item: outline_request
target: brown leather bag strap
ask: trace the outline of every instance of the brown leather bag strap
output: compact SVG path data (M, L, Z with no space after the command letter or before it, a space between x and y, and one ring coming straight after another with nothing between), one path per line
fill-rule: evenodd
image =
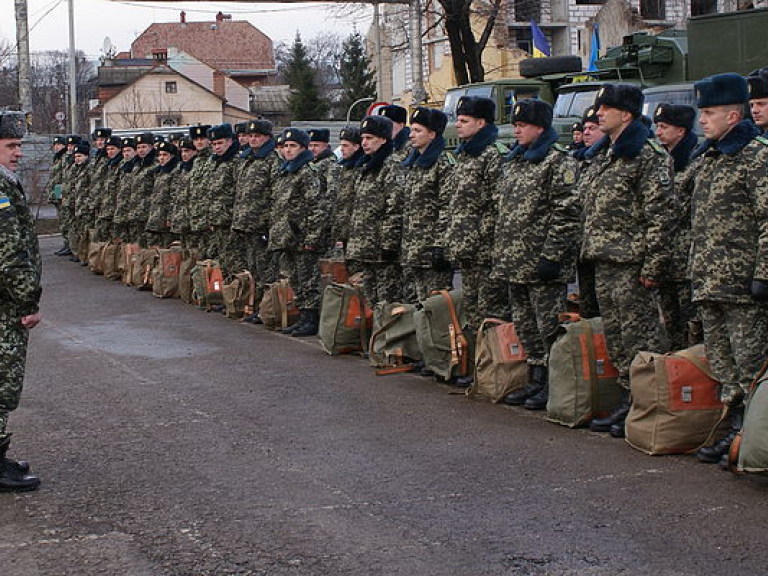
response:
M365 312L366 310L366 302L362 290L359 286L353 286L358 297L360 312L359 335L362 349L364 353L369 353L369 343L367 335L367 317Z
M248 296L244 312L247 316L254 313L255 297L255 280L252 274L248 271L244 271L247 276L248 280Z
M284 281L280 281L278 285L277 296L278 296L277 301L279 305L281 314L281 327L284 328L288 326L288 284Z
M588 364L590 368L589 372L590 390L591 397L594 401L598 396L598 389L597 364L596 352L594 344L594 334L591 323L587 320L584 320L583 324L585 328L585 337L588 359Z
M456 340L457 352L460 368L460 375L465 376L468 374L468 342L464 334L460 324L453 300L450 293L446 290L437 291L446 301L450 315Z

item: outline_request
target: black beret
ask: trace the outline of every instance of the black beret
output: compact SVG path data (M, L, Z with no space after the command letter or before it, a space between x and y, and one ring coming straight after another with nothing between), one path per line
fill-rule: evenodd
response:
M52 144L61 144L66 145L66 137L64 136L55 136L53 140Z
M383 138L391 141L393 129L393 121L387 116L380 115L378 116L366 116L361 122L360 131L361 135L367 134Z
M576 122L571 125L571 132L583 132L584 128L584 127L583 123L579 121L580 122Z
M105 146L113 146L119 148L123 147L122 146L122 141L120 137L116 136L110 136L107 140Z
M378 114L388 118L394 122L405 124L407 120L407 110L403 107L398 105L392 104L384 106L380 109Z
M69 144L75 145L79 144L82 140L81 136L77 135L68 135L66 138L66 142L69 146Z
M259 134L269 136L271 136L273 132L274 126L272 122L268 120L262 119L258 119L249 121L246 128L246 132L250 134Z
M126 137L122 139L122 148L123 148L127 147L136 149L136 142L134 138L132 137Z
M207 133L207 137L211 140L223 139L230 138L234 138L234 133L231 124L227 123L222 124L210 127Z
M330 142L330 129L309 129L307 132L309 136L310 142L314 141L317 142Z
M666 103L662 103L657 106L652 120L656 123L660 122L674 126L684 128L689 132L693 129L696 113L695 109L691 106Z
M749 99L749 94L747 80L743 77L734 73L716 74L694 83L694 88L697 100L697 107L704 108L725 105L731 105L746 104Z
M361 144L361 134L359 129L355 127L348 127L343 128L340 132L339 137L340 140L348 141L357 144Z
M179 142L179 148L181 149L196 150L196 149L192 140L193 139L187 138L182 138Z
M234 124L234 133L238 135L247 133L246 132L247 124L247 122L243 122L239 123Z
M603 85L600 89L594 103L595 108L599 109L600 105L628 112L637 119L642 113L642 107L644 100L644 96L639 86L632 84L612 84L608 83Z
M194 139L199 138L207 138L208 130L212 127L209 125L197 125L189 128L189 134L190 138Z
M309 135L304 131L300 129L293 128L289 128L284 130L282 134L283 142L292 141L298 143L301 147L307 148L310 142Z
M457 116L463 115L486 120L489 124L495 122L495 102L489 98L473 96L462 96L457 103L456 112Z
M167 152L173 155L178 155L178 148L173 144L167 141L163 141L158 144L157 149L158 153L160 151Z
M447 124L447 116L440 110L424 107L419 107L411 114L411 124L416 123L423 126L439 135L443 133Z
M513 109L512 123L519 122L529 124L548 129L552 126L552 122L553 114L551 105L543 100L533 99L524 99L516 102Z
M584 111L581 122L582 126L587 123L599 124L599 118L597 114L597 107L591 106Z
M77 144L74 150L74 154L78 154L89 155L90 153L90 144L86 141L82 141Z
M141 144L145 144L154 145L155 141L154 135L150 132L146 132L136 136L135 139L136 145Z
M761 99L768 98L768 67L752 71L747 77L749 96L750 99Z
M94 138L109 138L112 134L112 128L103 127L95 129L94 134Z

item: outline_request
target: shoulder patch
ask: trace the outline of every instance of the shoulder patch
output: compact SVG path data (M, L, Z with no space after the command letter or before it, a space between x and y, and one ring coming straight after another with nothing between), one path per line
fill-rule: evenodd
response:
M3 210L11 207L11 203L9 198L5 195L4 194L0 194L0 210Z
M767 137L763 135L759 135L755 137L755 141L756 140L765 146L768 146L768 137Z
M498 152L499 152L504 155L505 155L509 152L509 148L505 145L502 143L497 141L494 144Z
M553 144L552 148L558 151L559 152L565 153L569 153L567 149L562 145L558 142L557 142Z
M654 139L650 137L647 141L650 146L654 149L654 151L660 154L665 154L666 150Z
M455 166L457 164L457 160L455 156L452 152L448 151L445 152L445 153L447 161L451 166Z
M320 170L320 168L317 164L313 162L310 162L307 164L312 171L316 172Z
M569 167L564 170L563 175L563 184L567 186L572 186L577 182L576 171L572 168Z

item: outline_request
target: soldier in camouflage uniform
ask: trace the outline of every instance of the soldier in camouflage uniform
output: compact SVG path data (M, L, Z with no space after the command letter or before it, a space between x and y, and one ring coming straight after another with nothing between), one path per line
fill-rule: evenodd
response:
M393 122L384 116L367 116L361 123L362 147L365 153L359 164L359 173L355 191L355 198L350 221L350 233L345 253L353 268L363 273L363 295L372 308L379 301L397 302L402 300L402 271L399 261L401 239L399 235L391 233L392 221L402 217L402 205L396 202L387 203L389 195L401 191L404 184L399 166L389 160L393 147L391 138ZM390 232L385 235L385 217L389 224Z
M93 132L94 142L94 147L91 148L90 175L89 211L92 213L92 221L91 228L94 232L94 236L90 241L96 241L100 240L96 223L98 206L104 193L105 178L107 170L107 162L108 160L106 148L107 139L111 136L111 129L107 128L98 128Z
M12 434L7 428L10 413L18 407L23 385L29 331L40 322L39 303L41 292L41 271L38 243L33 219L26 202L26 198L16 171L22 154L21 147L25 129L25 118L22 112L0 112L0 492L33 491L40 485L40 478L29 474L29 463L6 458Z
M234 132L237 138L239 151L242 152L248 153L250 145L249 144L249 136L247 132L248 122L243 122L234 124Z
M120 169L123 159L121 151L122 145L121 138L112 135L107 141L105 148L107 155L106 169L103 175L100 190L95 209L96 221L96 233L98 241L113 241L113 221L116 199L120 181L121 173Z
M721 399L729 408L728 414L730 429L727 435L713 446L702 447L697 454L698 460L715 463L727 455L731 443L741 426L744 407L743 400L753 377L768 354L768 162L768 139L760 135L760 130L744 113L748 97L747 80L735 74L722 74L703 79L694 85L701 114L700 121L706 140L695 152L697 165L692 200L690 271L694 294L704 327L704 338L711 369L721 386Z
M335 168L333 176L335 184L335 193L333 201L331 229L331 238L335 246L340 244L340 248L345 249L349 238L349 226L355 199L355 188L359 172L355 168L365 154L361 146L362 139L359 129L355 127L346 127L340 131L339 137L340 141L341 159Z
M62 180L62 174L64 166L66 150L66 138L63 136L55 136L52 145L52 149L54 153L50 169L48 182L46 188L49 202L55 206L57 217L61 222L60 208L61 204ZM64 239L63 246L54 253L60 256L65 255L69 250L66 237Z
M141 133L136 138L136 160L131 177L131 188L127 219L128 223L130 241L138 244L144 248L148 247L147 236L145 229L149 211L154 185L155 169L157 164L154 137L153 133Z
M514 105L512 122L514 126L516 144L506 158L495 199L497 216L494 240L492 276L508 283L512 318L525 351L530 372L528 385L506 396L504 402L511 405L523 405L526 409L539 410L546 408L548 397L548 357L559 323L559 314L564 311L567 294L567 284L575 275L576 249L580 231L580 212L576 190L578 165L565 148L557 144L558 134L552 127L552 106L543 100L520 100Z
M91 192L90 145L86 142L82 142L75 147L73 155L74 163L70 171L70 178L69 193L66 200L69 209L73 217L69 230L69 244L74 253L70 260L87 266L88 252L89 229L94 216L91 211Z
M396 229L395 237L402 237L400 256L403 269L404 301L415 302L426 299L433 290L451 289L453 272L446 257L443 242L443 232L439 226L447 209L452 187L451 173L456 161L452 154L445 150L445 141L442 135L447 123L447 117L441 110L419 107L412 113L410 137L412 151L402 164L405 170L405 186L402 194L392 193L389 198L388 215L394 212ZM385 220L385 236L392 235L392 219Z
M130 242L129 215L133 175L135 167L138 161L136 154L136 149L135 138L127 137L122 139L121 155L123 159L119 168L120 175L114 202L114 211L112 219L113 225L112 236L125 242Z
M379 111L379 115L389 118L393 122L392 135L393 150L391 161L399 165L411 152L410 143L410 128L406 126L407 118L407 111L404 107L394 104L390 104L382 107Z
M283 132L283 152L285 160L280 167L273 185L268 250L279 252L281 271L287 275L295 293L295 302L301 313L298 322L286 328L282 332L299 337L315 335L318 331L320 299L319 288L320 278L318 259L323 246L328 217L327 208L322 197L322 186L317 168L312 162L314 155L308 150L309 138L306 132L298 129L288 129Z
M209 227L207 222L208 204L208 192L206 188L206 181L210 167L209 159L211 155L210 142L207 135L210 125L198 125L190 128L190 136L197 151L193 166L187 178L187 187L185 195L186 218L189 229L187 236L189 248L197 249L201 255L209 252L208 247Z
M615 437L624 437L624 421L631 405L629 390L629 370L631 361L639 350L662 352L661 331L655 290L665 273L671 250L669 234L675 219L672 160L663 148L650 138L649 130L640 119L644 96L638 86L625 84L606 84L601 89L595 102L603 132L607 135L596 145L599 150L593 159L593 164L581 179L580 188L584 212L584 233L581 254L582 258L595 264L597 298L602 315L609 356L618 373L618 381L623 389L620 405L605 418L593 420L589 426L595 431L609 431Z
M755 123L763 132L763 136L768 136L768 67L752 71L747 78L750 99L749 102L751 114Z
M66 151L62 159L61 174L61 202L59 210L59 227L67 249L63 251L60 255L65 256L73 256L73 252L69 245L70 228L72 224L74 216L70 208L70 203L69 199L71 195L70 191L72 180L72 169L74 165L74 159L73 155L75 147L82 141L81 137L77 135L68 135L66 138Z
M189 178L197 156L197 151L191 139L183 137L179 140L180 160L174 182L173 197L169 215L171 233L180 238L183 246L188 248L189 220L187 204L188 200Z
M170 211L173 201L175 182L179 160L177 147L169 142L160 142L156 148L156 152L158 165L154 168L153 189L150 202L149 213L145 228L147 233L147 240L149 245L167 248L174 239L170 229Z

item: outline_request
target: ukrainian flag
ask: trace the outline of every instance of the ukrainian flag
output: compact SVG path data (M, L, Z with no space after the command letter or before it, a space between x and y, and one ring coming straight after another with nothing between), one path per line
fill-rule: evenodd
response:
M532 38L533 54L533 58L542 57L549 57L551 53L549 44L544 33L536 23L532 20L530 21Z

